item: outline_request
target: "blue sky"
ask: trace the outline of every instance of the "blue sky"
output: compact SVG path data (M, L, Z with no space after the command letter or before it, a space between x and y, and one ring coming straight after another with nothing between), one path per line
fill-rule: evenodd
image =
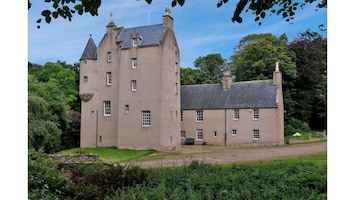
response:
M233 47L238 44L240 39L249 34L258 33L271 33L276 36L286 33L290 41L300 33L309 28L320 33L323 37L327 37L327 33L319 31L318 24L327 24L327 10L325 9L315 12L314 7L316 3L296 12L296 17L292 24L285 22L280 16L274 15L263 20L261 27L254 21L254 17L250 12L246 13L242 12L243 24L231 23L231 18L233 14L236 1L230 1L219 8L216 7L217 0L213 1L199 0L187 0L183 7L178 6L171 8L172 16L174 19L174 29L180 50L181 67L194 67L193 63L196 58L214 53L220 53L224 59L228 60L233 53ZM44 1L33 2L32 8L28 11L28 61L33 63L42 64L48 62L65 61L70 64L78 62L91 33L97 46L104 35L106 26L109 22L109 16L111 11L113 15L113 20L117 26L122 26L127 28L162 23L162 16L165 12L165 7L170 6L171 0L153 0L152 4L148 5L144 0L104 0L99 10L99 16L92 16L87 13L81 16L75 15L72 21L61 19L54 20L49 24L42 21L40 30L36 28L36 21L40 16L42 10L49 8L50 4L44 3Z

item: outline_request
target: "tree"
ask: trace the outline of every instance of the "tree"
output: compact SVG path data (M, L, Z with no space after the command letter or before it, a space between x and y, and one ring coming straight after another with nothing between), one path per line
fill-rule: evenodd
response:
M294 19L295 11L299 9L303 9L307 4L311 4L317 2L316 10L324 8L327 8L327 0L306 0L302 3L296 0L237 0L235 10L231 19L233 23L234 22L242 23L243 19L239 16L244 10L246 8L245 12L252 11L255 16L255 21L262 25L260 20L265 18L267 14L273 14L280 15L284 18L286 22L290 22ZM41 12L42 18L37 19L37 27L40 28L43 17L46 23L50 23L53 18L57 20L58 16L71 21L74 13L76 13L80 15L84 13L89 13L93 16L98 16L98 10L101 5L101 0L43 0L47 3L51 4L51 10L49 9L44 10ZM177 5L183 6L186 0L171 0L171 6L174 7ZM217 0L217 9L223 5L229 1L227 0ZM32 5L32 1L28 0L28 9L30 9ZM151 4L153 0L144 0L149 4Z
M204 73L208 76L204 78L211 80L212 83L216 83L220 82L220 81L223 76L223 72L225 71L226 67L226 61L222 58L221 54L209 54L207 55L201 58L201 56L197 58L194 62L195 67L201 72L206 72Z
M240 81L260 79L260 80L267 79L271 79L275 68L275 63L279 62L281 70L283 74L283 80L287 81L296 78L296 67L295 62L291 59L295 56L288 49L287 45L284 41L285 39L282 40L274 36L270 32L265 34L251 34L244 37L240 40L239 44L235 46L233 55L231 57L232 61L230 66L232 71L235 76L235 81Z
M327 58L327 41L318 33L308 29L305 32L298 34L297 38L288 45L291 51L295 52L296 57L295 61L297 66L297 72L298 76L294 82L294 86L295 92L292 98L296 101L294 116L298 119L310 123L311 128L324 129L326 118L325 111L326 103L325 99L326 91L326 80Z
M295 91L294 88L294 81L297 76L297 73L294 53L287 48L287 39L286 35L282 35L278 38L269 33L264 34L254 34L248 35L242 38L239 43L234 49L234 53L231 57L232 62L230 63L230 67L235 78L235 81L243 81L272 79L275 68L275 63L279 61L280 71L282 72L283 82L282 82L284 101L284 107L286 112L285 119L285 128L287 128L289 122L291 122L295 107L296 102L292 98ZM289 132L285 129L285 135Z

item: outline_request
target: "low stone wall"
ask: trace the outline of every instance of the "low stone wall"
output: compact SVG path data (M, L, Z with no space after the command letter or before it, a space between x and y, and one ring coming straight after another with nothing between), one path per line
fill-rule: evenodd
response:
M99 159L99 155L95 154L76 154L68 155L56 154L54 155L50 155L54 162L61 163L97 163L101 162Z

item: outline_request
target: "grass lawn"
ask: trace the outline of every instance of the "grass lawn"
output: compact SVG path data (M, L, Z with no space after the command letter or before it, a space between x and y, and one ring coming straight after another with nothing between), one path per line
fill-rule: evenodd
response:
M125 162L133 160L156 152L158 151L152 150L135 150L121 149L117 149L117 147L100 147L96 148L77 148L65 150L57 153L60 154L86 154L84 153L91 154L95 154L99 155L100 160L105 163L114 163Z

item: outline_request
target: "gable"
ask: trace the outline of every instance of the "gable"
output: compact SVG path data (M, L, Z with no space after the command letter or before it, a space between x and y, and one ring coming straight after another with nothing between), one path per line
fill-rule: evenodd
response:
M190 85L181 85L181 109L185 110L192 109L221 109L244 108L277 108L276 98L277 86L273 85L273 80L263 80L261 81L256 81L236 82L231 84L231 88L224 92L221 84L212 84Z
M143 26L124 29L117 39L116 42L122 42L121 48L125 49L126 48L130 48L131 44L130 40L131 38L131 34L135 32L139 34L143 40L142 41L138 46L142 46L159 45L162 37L164 34L166 28L164 28L162 24L156 24L158 25Z

